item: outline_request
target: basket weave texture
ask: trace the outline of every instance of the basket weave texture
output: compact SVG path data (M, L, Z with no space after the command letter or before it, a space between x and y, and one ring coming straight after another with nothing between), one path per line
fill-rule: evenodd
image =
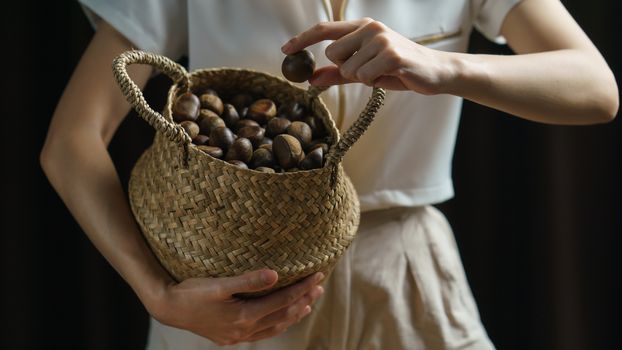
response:
M123 93L141 117L156 129L155 141L141 156L132 170L129 185L129 199L133 213L149 245L165 269L178 281L195 277L228 277L263 268L273 269L279 273L279 281L271 290L289 285L319 270L328 275L355 236L360 218L359 204L355 190L340 163L346 152L368 127L384 98L384 89L374 89L367 106L349 130L341 137L327 109L318 96L325 88L301 89L280 78L252 70L227 68L203 69L187 73L183 67L162 56L140 51L127 51L113 61L113 71ZM311 170L272 174L243 169L205 154L192 144L189 136L172 119L172 103L178 95L189 90L200 93L209 87L224 95L244 92L273 99L278 104L296 101L309 107L312 113L323 121L328 132L331 145L323 167ZM172 78L175 83L169 90L167 103L162 114L152 110L144 99L140 90L127 75L126 66L137 63L152 65Z

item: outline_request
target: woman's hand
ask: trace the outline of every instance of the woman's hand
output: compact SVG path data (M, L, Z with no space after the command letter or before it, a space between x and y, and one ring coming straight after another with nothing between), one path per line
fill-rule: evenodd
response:
M308 277L302 281L262 297L251 299L241 299L233 296L238 293L255 292L267 289L274 285L278 278L276 272L269 270L262 270L247 273L241 276L228 278L197 278L166 286L160 296L155 300L144 302L154 317L162 323L178 328L185 329L211 340L220 345L230 345L242 342L249 342L272 337L284 332L288 327L298 322L312 311L310 306L324 293L322 287L318 285L324 277L320 272Z
M454 78L455 73L448 53L427 48L408 39L379 22L368 18L359 20L331 22L321 22L293 38L282 47L283 54L291 54L323 40L336 40L326 48L326 56L335 66L322 67L316 71L309 82L313 85L331 85L360 82L370 86L381 87L394 90L410 90L427 95L436 94L443 90L443 86Z

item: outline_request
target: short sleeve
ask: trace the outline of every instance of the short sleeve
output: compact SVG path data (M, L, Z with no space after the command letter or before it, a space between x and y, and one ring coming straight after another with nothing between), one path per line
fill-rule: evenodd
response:
M172 0L79 0L92 25L96 28L99 21L103 19L123 35L139 49L152 52L166 56L172 59L177 60L188 52L187 44L188 40L188 18L186 1Z
M505 44L506 42L500 33L503 22L509 11L522 0L479 0L477 5L479 9L477 13L476 13L474 25L477 30L490 40L500 44Z

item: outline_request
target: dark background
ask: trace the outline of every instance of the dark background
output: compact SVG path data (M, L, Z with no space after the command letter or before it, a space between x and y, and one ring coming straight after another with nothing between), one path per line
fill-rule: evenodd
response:
M528 122L466 102L454 160L455 198L439 206L453 225L468 276L486 328L498 349L618 349L622 290L620 282L622 215L619 199L622 195L622 121L587 127L546 126ZM72 71L93 32L75 1L11 2L11 8L2 11L2 111L0 134L1 165L0 256L1 287L0 292L0 349L74 348L79 349L136 349L144 347L148 321L146 312L129 288L88 241L43 175L37 160L53 110ZM620 80L620 1L589 1L569 0L563 2L599 48ZM149 143L152 133L147 124L132 115L123 124L110 147L123 181L127 181L132 164ZM169 82L161 76L148 84L147 99L161 108ZM473 34L472 51L508 54L508 48L491 44L477 34Z

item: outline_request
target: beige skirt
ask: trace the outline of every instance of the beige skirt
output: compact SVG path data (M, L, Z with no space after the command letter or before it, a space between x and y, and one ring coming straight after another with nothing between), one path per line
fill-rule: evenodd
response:
M480 321L478 311L466 279L452 231L443 214L432 206L410 208L397 208L362 213L358 235L325 284L325 293L313 307L313 312L298 324L291 327L282 335L252 343L244 343L223 348L236 350L323 349L338 350L407 349L494 349ZM193 333L165 326L152 318L147 350L186 350L222 349L214 343Z

